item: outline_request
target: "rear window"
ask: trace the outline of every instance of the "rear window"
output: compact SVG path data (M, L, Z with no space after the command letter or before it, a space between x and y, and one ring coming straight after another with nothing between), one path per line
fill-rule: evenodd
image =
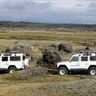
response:
M10 56L10 61L20 61L20 56L12 56L11 58Z
M2 61L8 61L8 57L2 57Z
M96 61L96 56L91 56L90 59L90 61Z
M81 61L88 61L88 57L81 57Z

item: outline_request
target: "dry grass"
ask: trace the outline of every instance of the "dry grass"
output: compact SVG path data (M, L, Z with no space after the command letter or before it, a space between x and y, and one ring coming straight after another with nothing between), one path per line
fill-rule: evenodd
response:
M65 85L70 82L73 81L80 80L81 77L88 77L90 76L78 75L70 76L72 75L66 76L53 75L48 76L32 78L33 77L24 78L18 77L18 75L14 74L16 75L1 75L0 78L0 96L80 96L75 94L73 94L67 90L66 91ZM1 29L0 32L0 39L2 38L2 40L0 40L0 51L1 50L7 47L13 46L16 41L17 41L23 44L28 44L31 46L33 46L33 44L37 44L38 45L37 48L45 47L51 44L58 44L63 42L64 43L69 43L74 47L84 48L85 47L81 44L86 42L83 41L72 41L75 40L95 40L96 38L96 33L86 32L87 33L79 32L62 32L56 31L34 30L17 30L9 29L11 30L5 29L6 30ZM96 49L94 46L93 48L93 42L88 42L86 43L90 44L90 45L92 49ZM73 54L68 54L68 58L64 58L64 60L69 60L70 55L72 55ZM63 41L65 40L72 40L70 41ZM26 40L28 39L34 39L32 40ZM14 38L18 39L19 40L15 40ZM38 51L38 50L36 52L40 53ZM23 39L25 40L20 40ZM13 38L13 41L12 39ZM9 39L11 40L8 40ZM35 51L34 52L35 54Z
M9 46L9 47L15 44L14 43L14 42L19 41L20 43L29 44L32 46L32 44L39 44L39 48L43 47L42 46L44 47L49 44L53 44L52 43L58 44L63 42L64 43L69 43L73 46L77 46L82 47L83 42L84 43L88 43L91 47L94 47L94 42L90 42L80 41L77 40L96 40L96 32L70 32L70 29L69 32L65 32L65 31L60 32L56 30L51 31L53 30L30 30L26 29L26 30L21 29L23 30L17 29L18 30L14 29L16 30L12 29L0 29L0 39L3 39L1 40L0 41L0 49L3 49ZM71 41L66 41L66 40L70 40ZM11 40L8 40L9 38ZM7 40L5 40L6 38ZM75 40L77 41L74 41Z
M0 38L3 39L11 39L9 38L13 39L11 38L22 39L26 39L41 40L95 40L96 36L96 32L70 32L70 29L69 32L64 32L66 31L62 32L56 31L49 30L51 31L47 30L15 30L9 29L11 30L5 29L7 30L0 30Z
M61 94L64 94L68 96L69 92L68 94L67 90L63 89L66 87L63 86L62 88L62 89L59 89L61 85L58 84L62 84L63 82L63 84L64 85L69 82L72 81L76 80L80 80L81 77L88 77L86 76L82 76L78 75L72 76L62 76L56 75L50 76L50 75L48 76L32 78L30 77L31 78L21 79L22 80L18 79L18 77L15 73L14 75L15 75L15 80L13 79L12 81L12 78L14 78L14 76L9 77L11 76L7 75L0 76L3 78L0 78L0 96L63 96L65 96ZM62 92L62 90L66 91L62 93L59 92ZM11 77L10 78L10 79L7 78ZM71 96L70 94L69 96ZM17 76L17 79L16 77ZM59 91L56 91L57 90ZM56 94L57 92L57 95Z

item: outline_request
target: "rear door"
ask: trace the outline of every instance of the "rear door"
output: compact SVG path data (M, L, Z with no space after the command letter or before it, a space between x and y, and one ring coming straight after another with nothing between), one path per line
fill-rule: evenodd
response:
M10 65L14 65L18 67L19 69L22 65L22 61L20 56L10 56Z
M87 69L89 65L89 56L81 56L80 60L81 58L80 67L82 69Z
M8 62L9 62L8 58L9 60L8 56L2 56L0 62L1 60L0 68L3 69L7 69L8 67Z
M96 56L90 56L89 59L90 65L88 66L92 65L96 65Z

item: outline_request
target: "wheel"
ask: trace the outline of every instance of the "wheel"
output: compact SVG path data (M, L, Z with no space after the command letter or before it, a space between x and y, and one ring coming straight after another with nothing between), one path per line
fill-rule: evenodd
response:
M8 70L8 74L9 72L10 74L17 71L18 70L14 67L10 67Z
M89 75L96 75L96 67L92 67L91 68L90 67L88 71Z
M68 73L68 71L66 67L61 67L58 69L58 73L63 76L63 75L67 75Z

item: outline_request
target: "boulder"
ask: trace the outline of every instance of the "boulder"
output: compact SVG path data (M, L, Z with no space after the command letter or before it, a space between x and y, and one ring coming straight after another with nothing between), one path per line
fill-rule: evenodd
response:
M51 64L55 64L60 61L61 61L61 58L57 51L52 50L54 51L47 49L45 49L43 53L43 59L46 63Z
M47 47L53 50L58 50L58 45L54 44L52 44Z
M56 50L54 51L55 50L45 49L43 52L43 57L38 59L37 64L37 66L41 66L51 68L55 68L55 65L56 63L61 61L61 57L60 56Z
M19 72L19 76L24 77L30 77L31 76L32 77L45 76L49 74L48 72L49 71L41 67L37 67L35 68L27 69Z
M72 51L72 46L70 44L62 43L58 45L58 47L59 51L63 51L67 53L71 53Z

